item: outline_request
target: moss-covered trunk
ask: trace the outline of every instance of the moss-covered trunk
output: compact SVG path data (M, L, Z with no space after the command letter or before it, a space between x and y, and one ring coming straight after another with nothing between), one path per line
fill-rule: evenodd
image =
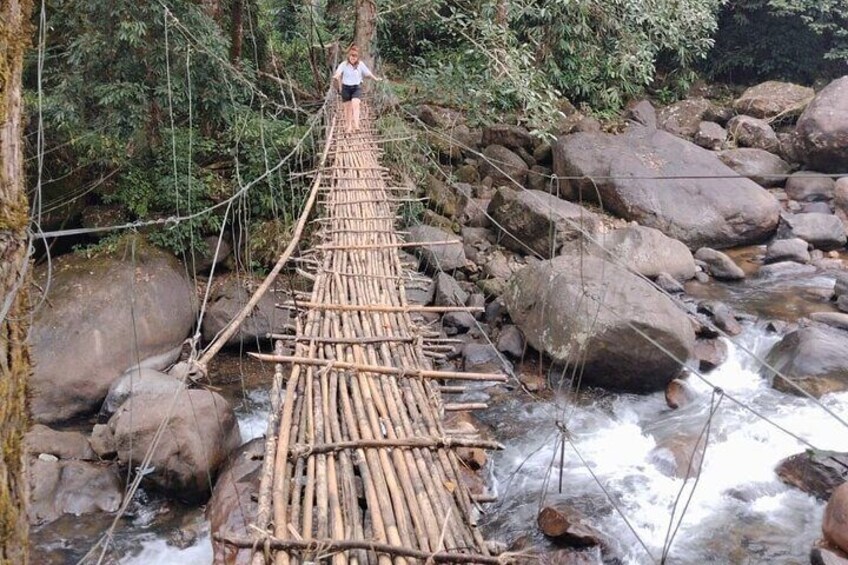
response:
M28 531L26 514L27 486L23 448L23 436L26 429L26 385L30 370L29 353L26 344L28 313L26 266L27 256L26 230L28 222L28 207L25 194L23 169L21 76L24 51L29 42L32 0L4 0L0 5L0 122L0 564L28 563Z

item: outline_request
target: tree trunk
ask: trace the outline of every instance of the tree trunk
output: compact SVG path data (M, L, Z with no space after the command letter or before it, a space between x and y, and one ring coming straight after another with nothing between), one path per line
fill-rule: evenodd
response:
M368 64L373 66L374 46L376 33L377 15L377 11L376 0L356 0L356 20L354 42L359 48L361 57Z
M231 35L231 61L234 65L239 66L242 53L243 37L243 0L233 0L232 5L232 9L231 20L232 24Z
M30 370L29 352L26 344L28 312L26 265L27 253L26 229L29 219L23 173L21 77L24 51L30 40L32 0L4 0L0 6L0 133L0 425L0 563L28 563L27 482L22 439L26 429L26 384Z

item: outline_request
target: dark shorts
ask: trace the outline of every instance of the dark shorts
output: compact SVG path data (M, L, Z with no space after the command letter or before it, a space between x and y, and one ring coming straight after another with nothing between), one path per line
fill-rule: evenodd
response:
M341 93L342 101L345 102L349 102L354 98L361 99L361 85L343 85Z

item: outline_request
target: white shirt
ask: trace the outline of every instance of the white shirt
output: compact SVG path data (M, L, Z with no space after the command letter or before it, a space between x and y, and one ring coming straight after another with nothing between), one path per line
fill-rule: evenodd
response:
M373 77L373 75L364 62L359 61L356 67L350 64L349 61L343 61L338 67L333 77L342 77L342 84L351 86L360 85L364 77Z

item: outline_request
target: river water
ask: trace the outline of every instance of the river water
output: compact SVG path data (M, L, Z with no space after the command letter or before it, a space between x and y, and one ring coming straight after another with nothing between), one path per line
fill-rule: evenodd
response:
M481 522L487 538L508 542L524 536L540 547L547 544L534 525L540 505L563 502L583 512L607 536L609 561L635 564L657 562L667 546L669 563L693 564L708 563L808 564L810 547L820 535L824 503L780 482L773 469L780 460L806 448L779 426L821 449L848 451L848 430L813 401L775 391L759 373L759 360L781 336L768 328L765 319L791 320L814 311L831 309L824 299L833 279L806 269L730 285L693 285L687 288L691 295L720 299L753 317L729 344L729 360L706 376L709 384L692 375L687 381L699 394L692 404L674 412L666 406L663 394L637 395L590 392L576 405L559 392L539 400L518 391L492 399L492 407L478 416L507 448L492 455L487 470L492 490L499 495L499 502L487 506ZM208 528L200 510L179 509L159 500L123 525L116 540L117 562L132 564L202 564L211 562L212 551ZM261 374L230 388L245 441L263 434L269 405L265 384L270 374ZM709 422L708 441L700 472L696 461L689 481L669 475L669 454L661 446L680 445L687 458ZM80 557L79 548L68 550L78 541L38 542L38 551ZM843 418L848 420L848 393L825 396L821 402ZM187 538L174 535L187 524L192 534ZM562 429L567 429L569 440L561 445ZM74 562L57 558L50 563Z

